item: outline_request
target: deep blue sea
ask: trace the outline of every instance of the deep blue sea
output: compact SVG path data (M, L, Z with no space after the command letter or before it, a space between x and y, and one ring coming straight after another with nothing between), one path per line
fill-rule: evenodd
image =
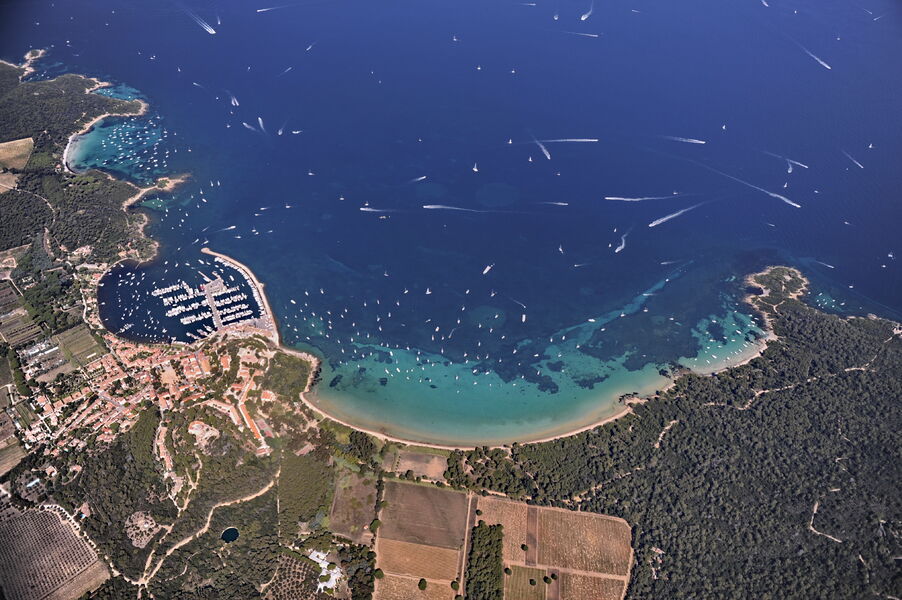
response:
M324 377L313 398L328 414L408 439L453 444L499 443L558 434L617 413L621 394L658 390L677 364L708 372L749 356L763 332L742 302L744 274L775 262L797 265L812 279L816 304L839 313L902 315L900 248L902 125L902 6L895 0L762 0L311 1L23 1L0 8L0 57L15 61L30 48L51 48L36 77L81 72L115 83L114 96L147 98L153 108L145 118L107 120L78 142L72 155L79 168L97 167L143 184L165 173L191 172L193 180L165 202L151 201L152 235L161 242L161 254L152 265L124 265L105 278L105 322L135 338L184 338L179 327L163 333L149 289L200 276L203 246L234 256L264 280L285 343L314 350L325 359ZM115 289L134 291L134 299L113 300Z

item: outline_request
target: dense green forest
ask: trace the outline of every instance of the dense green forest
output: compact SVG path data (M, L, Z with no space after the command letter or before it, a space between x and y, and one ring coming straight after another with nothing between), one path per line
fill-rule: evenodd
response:
M33 137L34 147L31 157L19 176L18 189L0 192L0 250L25 244L47 227L55 243L69 250L91 246L94 260L110 261L134 237L131 232L142 217L122 210L123 202L136 192L134 187L97 171L76 175L60 172L57 168L69 136L90 120L102 114L138 112L140 105L137 101L124 101L85 92L95 82L78 75L69 74L51 80L28 82L18 82L19 69L0 63L0 113L5 116L0 122L0 142L27 137Z
M0 113L5 117L0 122L0 142L39 135L49 136L51 143L58 147L64 146L69 136L94 118L105 113L136 113L141 109L138 101L124 101L97 94L84 93L96 85L93 80L74 74L66 74L51 80L18 82L19 69L0 62Z
M0 192L0 213L3 217L0 221L0 249L7 249L27 244L34 238L36 233L40 232L51 224L53 217L52 211L43 200L31 194L13 190Z
M279 353L274 356L263 381L263 387L272 391L287 399L297 401L299 393L303 391L306 387L310 371L310 363L295 355L284 353Z
M138 511L148 512L158 524L172 523L177 510L167 495L153 453L153 440L160 418L156 410L148 410L143 412L133 428L111 445L77 461L82 468L81 473L69 482L49 490L62 504L71 510L76 510L86 501L91 515L82 521L82 528L125 575L135 578L140 576L151 544L142 550L133 546L123 526L129 516Z
M38 280L32 285L24 289L23 294L25 306L35 323L43 325L50 334L55 334L70 328L82 322L80 310L72 311L66 310L81 304L81 298L70 274L61 268L57 270L43 272L35 276Z
M166 561L151 583L150 590L154 597L172 599L245 600L262 597L257 588L260 583L272 580L280 553L276 512L276 493L271 491L250 501L214 510L208 531L191 542L177 549ZM239 538L227 544L220 539L221 532L230 527L239 529ZM202 522L194 524L200 528Z
M627 597L631 598L849 598L902 596L902 584L897 563L902 514L898 483L902 477L900 402L902 395L902 343L895 323L871 318L842 318L815 310L789 295L801 291L805 281L793 270L779 268L755 280L764 289L754 302L765 312L779 338L757 360L712 376L683 376L668 392L635 407L634 413L602 427L553 442L513 446L511 452L482 450L453 453L447 475L456 485L494 489L544 505L555 505L621 516L632 524L636 558Z
M96 590L85 594L81 600L119 600L136 596L136 587L129 583L119 576L116 576L109 579Z
M466 571L466 600L502 600L504 584L503 559L503 529L501 524L487 525L481 519L476 526L472 528L470 540Z

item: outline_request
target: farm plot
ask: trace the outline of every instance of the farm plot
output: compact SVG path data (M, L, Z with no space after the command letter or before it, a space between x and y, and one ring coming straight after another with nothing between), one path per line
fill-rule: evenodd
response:
M0 143L0 171L7 169L15 169L20 170L24 168L27 163L33 148L33 138L25 138L21 139ZM18 175L8 172L4 173L0 173L0 188L7 188L0 191L5 191L10 188L15 188L18 180Z
M553 565L560 568L624 576L628 575L632 559L631 530L626 521L609 516L555 509L541 509L538 516L538 564Z
M381 537L377 538L376 550L379 568L389 573L433 580L442 581L448 584L458 576L458 572L460 553L454 550L388 539Z
M478 509L483 513L476 518L485 521L487 525L499 524L503 525L503 558L505 562L524 562L525 554L521 548L521 544L527 544L527 515L529 508L526 504L507 500L500 498L490 496L478 498Z
M31 137L0 143L0 168L23 169L26 165L31 154L34 144Z
M78 535L71 524L63 521L58 513L48 510L29 510L20 512L11 518L0 523L0 584L8 600L73 600L96 588L108 578L108 572L89 545Z
M23 450L18 441L13 435L4 440L0 440L0 477L6 474L22 460L26 455L25 451Z
M94 360L98 359L106 353L104 349L94 338L86 325L82 324L73 328L63 332L55 336L57 342L62 348L67 359L76 367L83 367Z
M358 544L368 544L372 538L371 532L367 529L374 517L375 505L375 485L372 479L363 478L353 473L348 472L341 477L337 483L330 515L331 530L338 535L349 539Z
M458 550L462 547L467 523L468 499L464 493L427 486L388 481L385 485L385 498L387 504L380 514L382 525L379 531L379 537Z
M511 566L511 575L505 575L504 596L505 600L545 600L547 584L542 580L545 575L545 570L541 569L517 566ZM585 596L587 600L591 596Z
M375 600L453 600L455 593L447 583L429 582L425 590L419 590L418 585L419 579L386 574L383 579L377 580L374 595Z
M594 600L620 600L625 593L626 581L615 579L568 573L560 574L561 581L561 600L582 600L590 598Z

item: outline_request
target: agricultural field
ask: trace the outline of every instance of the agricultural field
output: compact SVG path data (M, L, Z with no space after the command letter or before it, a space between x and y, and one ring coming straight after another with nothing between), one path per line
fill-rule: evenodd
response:
M31 137L0 143L0 169L23 169L27 163L32 151L34 143Z
M386 481L384 498L388 505L380 512L381 527L377 535L392 539L458 550L462 546L467 525L468 499L466 494L430 486Z
M560 574L561 582L561 600L574 600L590 598L597 600L620 600L625 593L626 581L615 579L568 573Z
M482 514L476 517L489 525L498 524L503 525L503 558L505 562L521 563L525 561L525 553L520 546L527 543L527 515L529 510L538 510L534 507L530 507L526 504L489 496L478 499L478 508Z
M0 523L0 584L7 600L73 600L98 587L109 577L106 567L98 559L94 551L78 534L70 523L64 521L59 514L51 510L36 510L20 511L7 507Z
M368 545L372 539L372 535L368 528L375 515L375 483L373 479L362 477L350 471L343 471L336 484L335 491L330 513L330 528L333 533L351 540L355 543Z
M621 519L594 514L552 509L540 509L538 523L538 563L568 569L624 576L628 575L632 559L631 530L628 524Z
M547 507L532 506L497 496L470 496L445 488L394 481L386 481L384 498L387 503L378 516L381 523L376 535L377 566L385 573L385 578L377 582L375 600L431 598L433 588L439 588L442 597L453 598L453 593L445 594L454 579L467 584L461 573L465 536L476 521L502 526L500 549L502 562L512 573L503 577L504 600L620 600L625 592L633 558L630 527L624 520L604 515ZM429 583L425 592L415 587L421 577Z
M7 169L15 169L20 170L24 168L27 163L32 151L34 144L31 137L0 143L0 188L15 188L18 180L18 175L7 172L1 172Z
M378 536L376 550L380 568L386 572L431 580L441 580L449 583L458 577L459 559L459 552L449 549L388 539Z
M418 585L418 579L386 574L383 579L377 580L374 598L378 600L453 600L455 593L449 585L430 582L425 590L419 590Z
M0 478L4 475L19 463L26 455L19 442L15 436L10 436L0 442Z
M410 471L414 477L421 477L436 481L444 481L444 473L447 468L447 459L445 455L414 451L407 449L401 449L395 461L393 470L397 473L403 474Z
M511 566L512 571L511 575L505 575L504 584L504 598L510 600L546 600L546 588L550 586L542 580L546 573L544 569L516 566ZM591 596L585 596L586 599L594 597Z
M375 600L452 599L455 594L451 587L452 581L460 579L463 563L463 547L469 519L470 499L467 494L437 487L386 480L384 492L385 507L378 513L381 524L377 532L376 553L377 566L385 573L385 578L377 581ZM427 590L421 590L416 586L421 577L427 580Z
M505 566L512 569L512 575L505 577L505 600L531 600L535 598L551 600L581 600L585 598L619 600L624 594L632 561L631 530L628 524L621 519L593 513L577 512L555 508L531 506L499 497L487 496L478 499L479 519L488 524L501 524L503 528L503 557ZM542 581L542 577L556 572L560 580L547 585ZM536 579L537 586L529 586L529 578ZM528 587L523 587L523 576Z
M27 427L30 427L34 422L38 420L38 416L34 412L26 403L22 402L16 404L14 408L20 419L24 422Z
M9 362L5 355L0 354L0 390L4 390L7 385L14 383L12 372ZM8 405L3 403L3 398L0 396L0 409L5 409Z
M23 308L6 314L0 322L0 338L13 347L17 347L26 345L42 337L42 331L38 325L34 323L31 318Z
M86 325L82 324L54 336L55 341L60 345L67 359L76 367L82 367L104 355L106 351L95 339Z

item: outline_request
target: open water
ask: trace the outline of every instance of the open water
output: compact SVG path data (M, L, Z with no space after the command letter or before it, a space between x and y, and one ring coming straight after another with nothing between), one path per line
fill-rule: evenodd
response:
M193 179L169 200L149 202L162 254L152 265L122 265L104 280L103 294L135 292L107 302L103 318L112 328L141 339L185 338L179 327L166 328L148 289L199 276L202 245L234 257L264 280L285 343L313 349L327 360L314 400L335 417L409 439L452 444L500 443L559 434L618 412L620 395L658 390L678 363L705 372L742 360L754 349L761 326L742 303L744 274L776 262L798 265L813 279L815 303L831 311L899 316L902 306L899 248L902 130L898 100L902 95L902 7L892 0L657 0L500 2L382 1L238 2L98 2L14 3L3 8L0 56L14 61L30 47L51 47L37 78L72 71L106 78L118 97L145 97L153 107L145 118L109 119L79 141L69 158L77 168L100 168L143 184L164 173L192 172Z

